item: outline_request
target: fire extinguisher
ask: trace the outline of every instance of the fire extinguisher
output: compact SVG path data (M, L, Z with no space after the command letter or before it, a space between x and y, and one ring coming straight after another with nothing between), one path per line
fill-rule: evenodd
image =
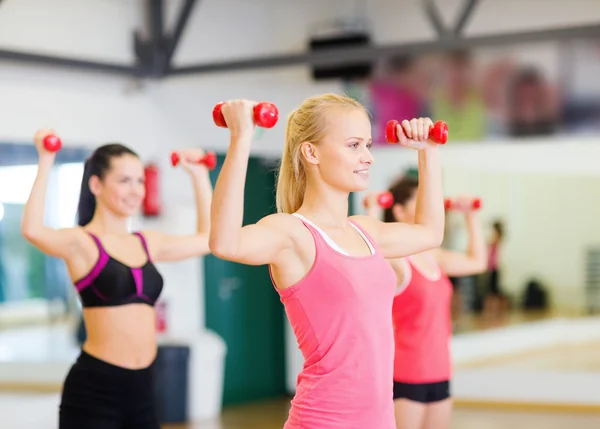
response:
M148 163L145 168L145 196L143 204L143 212L144 216L150 217L159 216L161 209L159 179L159 169L157 165L153 163Z
M159 301L156 306L156 329L158 333L165 333L167 329L167 305L165 301Z

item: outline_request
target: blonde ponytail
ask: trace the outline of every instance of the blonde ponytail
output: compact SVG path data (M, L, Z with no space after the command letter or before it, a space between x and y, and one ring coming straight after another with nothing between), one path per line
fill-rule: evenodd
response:
M277 187L276 198L277 212L294 213L301 207L304 199L307 183L305 167L301 159L300 149L303 142L309 142L316 144L322 140L326 133L326 116L332 109L341 107L365 109L360 103L351 98L335 94L324 94L306 99L299 108L295 110L289 115L287 123L284 149L280 164Z

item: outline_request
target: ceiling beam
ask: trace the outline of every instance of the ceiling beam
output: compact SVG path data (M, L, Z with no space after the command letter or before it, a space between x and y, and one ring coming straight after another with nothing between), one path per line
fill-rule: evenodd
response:
M440 38L444 36L447 32L447 30L440 15L439 10L436 5L434 0L422 0L423 9L426 15L437 34Z
M165 77L171 67L171 62L186 25L197 0L186 0L179 13L177 22L171 35L165 37L164 24L164 5L163 0L147 0L146 4L148 33L147 38L142 36L143 32L137 30L134 34L134 46L136 57L136 64L128 65L86 60L61 56L16 51L5 49L0 49L0 60L71 69L85 71L136 77Z
M583 26L522 32L461 37L450 36L431 41L350 48L339 48L300 53L268 56L182 66L171 70L169 74L176 76L222 72L304 65L321 66L348 64L355 62L373 61L392 57L403 54L421 54L461 49L467 49L534 42L557 41L600 37L600 25Z
M180 11L175 28L172 34L169 38L169 43L168 43L164 67L166 72L172 68L172 61L177 48L190 17L197 0L186 0Z
M22 52L0 49L0 60L12 61L17 62L41 65L54 66L64 68L89 71L128 76L141 76L145 73L142 69L134 65L128 65L91 61L58 56L48 55L33 53Z
M185 0L180 10L172 33L168 34L165 30L165 0L146 0L145 4L146 18L144 31L139 30L134 32L134 48L137 59L141 67L145 69L147 77L160 78L165 77L171 68L173 57L184 30L188 22L196 0Z
M137 62L140 68L144 70L144 75L150 77L158 78L164 76L164 66L166 55L165 47L166 41L164 34L164 5L163 0L144 0L144 13L145 17L142 29L136 29L133 34L133 46Z
M453 29L454 35L458 36L462 34L469 20L472 16L475 8L479 1L480 0L467 0L465 4Z

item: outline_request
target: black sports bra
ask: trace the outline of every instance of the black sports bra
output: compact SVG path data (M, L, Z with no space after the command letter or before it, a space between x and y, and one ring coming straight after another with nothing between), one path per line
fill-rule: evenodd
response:
M138 268L130 267L112 257L106 252L97 236L88 232L95 242L99 250L99 258L92 270L83 278L76 282L75 286L79 293L83 307L100 307L117 306L135 303L143 303L154 306L161 293L163 286L163 279L151 260L145 239L141 233L135 232L141 241L147 257L146 263Z

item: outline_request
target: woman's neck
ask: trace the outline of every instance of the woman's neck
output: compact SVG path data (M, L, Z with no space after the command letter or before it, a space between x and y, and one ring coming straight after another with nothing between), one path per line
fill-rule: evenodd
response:
M348 205L349 194L332 188L327 186L308 186L304 198L302 205L298 212L309 217L321 226L327 228L343 228L347 225L348 211L349 203Z
M120 216L104 211L96 210L94 216L90 222L86 227L91 230L99 233L121 235L130 233L129 228L129 218Z

